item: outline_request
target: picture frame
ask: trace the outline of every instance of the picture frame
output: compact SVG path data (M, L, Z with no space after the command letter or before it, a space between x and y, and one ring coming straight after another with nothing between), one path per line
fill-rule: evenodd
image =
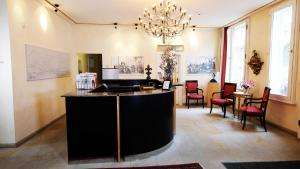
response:
M114 56L113 59L113 67L118 69L119 71L119 75L144 75L144 57L142 56L132 56L128 55L130 56Z
M171 81L163 81L162 91L163 90L170 90L171 86Z
M215 58L214 56L188 56L186 64L186 74L191 75L207 74L211 74L215 72L216 63Z

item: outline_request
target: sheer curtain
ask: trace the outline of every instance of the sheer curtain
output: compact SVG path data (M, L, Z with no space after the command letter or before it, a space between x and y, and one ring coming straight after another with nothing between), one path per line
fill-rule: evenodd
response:
M246 40L247 26L246 22L242 22L229 28L227 34L228 34L227 45L226 71L225 80L227 82L237 83L238 85L244 80L245 70L245 64Z

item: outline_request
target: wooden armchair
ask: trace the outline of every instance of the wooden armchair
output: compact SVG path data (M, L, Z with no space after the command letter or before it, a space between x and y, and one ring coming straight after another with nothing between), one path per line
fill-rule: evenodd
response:
M265 87L264 91L263 96L262 98L248 98L244 100L244 106L242 106L241 105L240 110L242 114L241 122L244 121L243 126L243 130L245 127L247 116L255 116L260 118L260 122L263 127L264 127L266 133L267 131L265 119L268 102L271 89L269 87ZM258 105L260 106L253 106L253 104Z
M215 92L212 94L211 105L210 114L211 114L213 106L213 105L217 105L222 107L222 111L224 112L224 119L226 116L226 107L228 106L232 106L232 110L234 115L235 109L235 101L234 94L233 94L236 90L237 84L235 83L226 83L225 81L223 89L219 92ZM215 95L219 93L221 98L214 98L214 94Z
M198 104L198 100L202 100L202 106L204 109L204 94L203 89L198 88L198 81L196 80L188 80L188 82L187 80L185 84L186 90L186 104L188 105L188 109L189 107L190 100L197 100L197 104ZM199 92L200 90L200 94Z

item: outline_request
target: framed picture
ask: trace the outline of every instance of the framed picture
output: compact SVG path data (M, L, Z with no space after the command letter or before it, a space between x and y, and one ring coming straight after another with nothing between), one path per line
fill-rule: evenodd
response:
M119 74L122 75L131 75L135 74L142 75L144 74L144 57L142 56L115 56L117 57L113 57L113 64L114 68L120 69L119 70Z
M171 86L171 81L164 81L163 84L162 90L170 90Z
M215 71L215 58L211 56L207 57L206 56L194 57L191 56L187 58L187 64L186 66L187 74L197 74L208 73L208 74L216 72Z

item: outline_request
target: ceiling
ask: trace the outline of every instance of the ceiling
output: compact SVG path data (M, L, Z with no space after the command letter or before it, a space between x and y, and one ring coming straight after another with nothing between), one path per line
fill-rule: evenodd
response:
M144 8L151 8L154 3L159 3L161 0L49 0L52 4L56 3L60 5L59 9L65 13L78 23L110 24L116 22L122 24L132 24L138 22L138 16L143 14ZM177 0L176 3L184 9L186 9L187 13L192 15L192 20L191 25L195 25L203 27L221 27L243 16L252 11L273 1L274 0Z

